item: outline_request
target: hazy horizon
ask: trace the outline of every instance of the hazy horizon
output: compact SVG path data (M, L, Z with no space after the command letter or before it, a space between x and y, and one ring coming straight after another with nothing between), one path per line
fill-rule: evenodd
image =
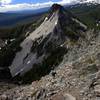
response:
M89 2L94 1L99 3L100 0L20 0L22 1L18 0L0 0L0 12L15 11L24 10L28 10L32 9L33 10L42 8L49 7L53 4L56 3L63 5L70 4L75 4L81 2Z

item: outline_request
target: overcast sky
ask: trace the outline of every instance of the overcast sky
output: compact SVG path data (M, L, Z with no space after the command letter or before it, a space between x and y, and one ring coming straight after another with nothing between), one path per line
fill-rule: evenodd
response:
M77 3L80 1L94 1L92 0L0 0L0 12L12 11L16 10L14 11L19 10L32 9L36 9L50 6L54 3L58 3L64 5L64 4Z

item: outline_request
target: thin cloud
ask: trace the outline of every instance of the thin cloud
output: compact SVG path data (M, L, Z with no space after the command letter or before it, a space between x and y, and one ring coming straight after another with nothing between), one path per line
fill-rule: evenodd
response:
M57 3L63 5L67 4L74 3L74 4L79 2L82 1L88 1L86 0L62 0L58 2L53 2L51 1L43 3L35 3L37 4L32 3L28 3L16 4L9 4L13 1L11 0L1 0L0 3L2 3L2 6L0 8L0 12L14 11L19 10L33 9L37 9L51 6L53 3ZM91 1L93 0L88 0Z
M13 1L11 0L0 0L0 4L2 5L9 4Z

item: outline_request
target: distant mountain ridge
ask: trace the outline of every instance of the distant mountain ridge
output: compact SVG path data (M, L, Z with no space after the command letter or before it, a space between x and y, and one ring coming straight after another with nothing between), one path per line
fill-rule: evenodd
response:
M71 11L73 13L81 20L86 24L87 24L87 25L89 28L100 29L100 23L99 25L100 15L99 11L100 9L100 4L95 3L97 4L89 3L85 3L81 4L78 4L67 7L65 8Z
M39 14L34 14L34 12L29 13L25 12L27 13L1 13L0 16L0 29L4 28L8 28L12 27L10 28L17 26L18 24L21 25L19 24L24 25L26 22L26 24L31 23L32 23L32 19L34 22L34 18L36 20L38 17L39 15L40 17L41 13Z
M15 11L9 11L4 13L0 13L0 26L1 28L6 26L6 27L10 26L14 26L16 24L15 20L19 21L18 22L22 21L25 22L26 21L27 23L27 20L33 20L34 19L33 16L39 14L43 13L48 12L48 10L51 8L49 7L45 7L47 8L43 8L35 10L29 10ZM81 1L84 3L73 4L67 5L63 5L67 8L73 8L74 9L76 7L81 6L92 7L97 5L97 6L100 4L92 2L87 2ZM26 20L23 20L24 19Z

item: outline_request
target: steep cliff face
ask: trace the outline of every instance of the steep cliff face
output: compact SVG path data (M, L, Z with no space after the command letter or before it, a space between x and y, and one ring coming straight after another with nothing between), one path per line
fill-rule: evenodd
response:
M54 4L50 10L50 12L46 17L42 24L34 31L29 32L31 33L25 34L26 38L22 40L20 46L22 49L18 52L17 52L15 57L10 67L10 71L13 78L14 79L20 84L20 86L16 84L0 82L0 100L20 100L18 99L25 100L100 100L100 30L91 29L87 29L87 27L82 23L72 14L68 11L65 10L62 6L55 4ZM3 72L2 72L0 76L1 76L6 72L6 77L8 74L9 70L7 70ZM32 83L30 84L23 85L22 82L28 83Z
M29 36L28 36L21 42L20 47L22 48L21 51L18 52L12 62L11 66L9 66L12 77L19 76L23 77L26 79L24 80L30 81L32 77L32 80L39 78L49 72L53 68L61 62L65 53L67 53L68 49L69 48L70 48L69 42L73 42L77 41L80 37L84 37L84 36L83 32L88 28L83 24L73 15L68 11L67 11L61 6L57 4L54 4L51 8L49 13L43 22L35 31L31 32Z

